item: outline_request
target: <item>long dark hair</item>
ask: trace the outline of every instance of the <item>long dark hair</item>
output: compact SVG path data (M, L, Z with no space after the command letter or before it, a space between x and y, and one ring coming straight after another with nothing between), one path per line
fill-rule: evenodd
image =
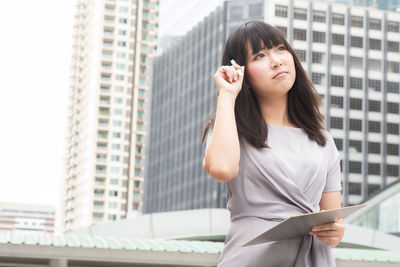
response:
M326 138L323 131L326 128L323 126L324 118L319 109L321 102L320 97L312 83L309 79L296 54L287 41L284 35L276 28L266 23L259 21L250 21L241 25L230 34L224 48L222 59L222 65L230 65L230 60L233 59L240 65L245 65L247 61L247 44L249 43L254 54L261 50L265 47L269 49L277 46L283 44L293 57L296 73L296 78L292 88L288 91L287 104L289 120L297 126L303 129L307 134L310 139L315 141L321 146L325 146L326 142ZM243 137L252 145L257 148L269 147L266 143L268 132L267 125L263 117L259 103L254 92L246 78L246 67L245 74L241 90L236 98L235 107L235 117L239 136ZM203 143L208 130L214 126L216 109L214 109L204 126L201 143Z

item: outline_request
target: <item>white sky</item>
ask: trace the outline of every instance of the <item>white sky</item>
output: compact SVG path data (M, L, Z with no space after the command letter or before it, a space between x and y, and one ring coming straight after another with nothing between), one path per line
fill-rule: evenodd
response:
M1 1L0 6L0 121L1 125L0 136L0 201L56 205L60 202L59 197L61 180L63 173L63 160L66 129L68 86L68 80L72 38L73 16L76 0L12 0L10 1Z

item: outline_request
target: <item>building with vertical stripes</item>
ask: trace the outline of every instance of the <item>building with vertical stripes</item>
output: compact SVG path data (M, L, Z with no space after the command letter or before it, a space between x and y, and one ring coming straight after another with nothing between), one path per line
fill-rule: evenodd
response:
M98 223L116 220L127 217L130 212L141 211L142 205L144 148L146 140L146 125L145 118L147 102L149 63L150 58L155 54L157 39L158 13L158 0L138 0L134 1L122 0L78 0L75 12L72 56L70 74L70 87L65 166L66 170L64 181L65 194L62 200L62 227L65 232Z
M326 127L332 134L342 158L341 162L344 205L359 203L399 179L400 156L399 151L400 98L399 91L400 33L399 29L400 13L385 11L370 7L355 6L339 3L302 0L265 0L239 1L228 1L195 27L173 46L155 59L151 106L151 122L146 173L144 212L151 212L226 206L225 184L215 183L202 169L203 151L199 144L201 128L216 102L216 89L212 77L219 66L223 47L228 34L238 25L248 20L259 19L276 26L286 35L323 100L322 112L326 117Z

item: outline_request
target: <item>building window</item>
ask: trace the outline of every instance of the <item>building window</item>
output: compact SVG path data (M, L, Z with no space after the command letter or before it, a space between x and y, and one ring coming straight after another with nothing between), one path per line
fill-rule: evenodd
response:
M375 30L379 30L380 32L381 28L381 21L380 19L376 19L370 18L369 23L369 28Z
M342 87L343 87L344 83L344 79L343 76L335 75L331 75L331 86Z
M399 145L397 144L387 144L387 154L389 155L393 155L398 156L399 154Z
M123 24L127 24L127 19L125 18L120 18L119 21L119 23Z
M296 54L300 60L300 61L305 62L306 60L306 52L305 50L301 50L295 49L295 52Z
M388 113L399 114L399 104L397 103L388 102L387 105L387 111Z
M380 185L376 184L368 184L368 196L372 195L374 193L379 190L380 190Z
M361 195L361 184L359 183L355 183L349 182L349 194L354 195Z
M108 135L108 131L98 131L98 137L101 138L107 139Z
M369 39L369 48L373 50L381 50L381 40L377 39Z
M344 25L345 23L345 18L344 14L334 13L332 13L332 24L340 25Z
M368 59L369 70L380 71L381 71L381 60L375 59Z
M302 29L294 29L294 40L299 40L306 41L306 30Z
M380 154L380 143L376 142L368 142L368 153L373 154Z
M325 53L319 52L312 52L312 63L322 64L324 63Z
M352 36L351 37L351 47L362 48L363 46L363 39L362 37Z
M397 176L395 177L399 176L399 170L398 165L394 165L388 164L386 165L387 175L390 176Z
M287 27L280 26L276 26L276 28L277 28L283 33L286 38L287 36Z
M376 91L379 92L381 91L381 82L382 81L378 80L369 79L368 82L368 87L371 91L371 89Z
M362 69L363 65L363 59L360 57L350 57L350 66L351 68Z
M112 155L111 157L111 161L119 162L120 160L120 156L116 155Z
M305 20L307 20L307 9L299 8L294 8L294 19Z
M336 45L344 46L344 35L340 34L334 34L333 32L332 37L332 42L335 46Z
M387 123L387 131L389 134L393 134L398 135L399 133L399 124L391 123Z
M140 200L141 198L140 193L136 192L134 192L133 197L134 200Z
M398 62L394 62L388 61L387 65L388 71L388 72L395 73L400 73L400 63Z
M380 122L378 121L368 121L368 132L371 132L380 133Z
M106 11L110 11L111 12L115 10L114 6L110 6L106 5L105 8Z
M112 149L115 150L120 150L121 149L121 145L119 144L112 144Z
M361 172L361 162L353 161L349 161L349 172L352 173L356 173L360 174Z
M314 73L313 71L312 76L312 83L318 85L320 85L324 82L322 82L324 78L324 75L326 74L322 73Z
M362 121L357 119L350 119L350 130L358 131L362 131Z
M314 10L313 13L313 21L316 22L320 22L325 23L326 17L326 13L327 12L323 11Z
M95 189L94 192L95 196L103 196L104 194L104 190L99 189Z
M109 196L113 197L117 197L118 195L118 191L112 190L109 191Z
M336 146L339 151L342 151L343 147L343 141L342 139L334 138L334 142Z
M335 129L343 129L343 118L331 117L330 120L330 128Z
M107 143L97 143L97 148L101 150L107 149Z
M399 22L397 21L388 21L387 23L388 29L387 27L388 32L394 32L398 33L399 31Z
M103 33L105 37L106 36L111 37L113 36L113 30L111 29L104 29Z
M351 26L354 27L362 28L363 26L363 17L359 16L351 16Z
M128 13L128 7L121 7L123 6L119 7L119 12L124 13Z
M357 140L350 140L349 142L349 146L350 148L354 148L356 151L361 153L362 151L362 142Z
M107 158L107 155L105 154L96 154L96 160L99 162L105 162Z
M362 89L362 84L363 82L362 78L350 77L350 88L357 89Z
M134 181L134 187L138 189L140 188L140 181Z
M113 167L111 167L111 173L117 174L120 173L120 168L115 166Z
M288 7L283 5L276 5L275 8L275 16L278 17L285 17L285 19L288 15L287 16L288 11Z
M106 47L112 47L113 45L113 41L111 40L103 40L103 46ZM104 52L103 50L103 54L104 56Z
M362 110L362 99L354 98L350 98L350 109L357 110Z
M96 221L102 220L103 219L103 215L105 214L101 213L93 213L93 219Z
M117 43L119 47L126 47L126 42L124 41L118 41L118 43Z
M243 7L241 6L232 6L230 9L230 20L233 21L241 20L243 16Z
M332 65L339 66L344 66L344 55L332 54L331 57Z
M388 51L390 52L394 52L398 53L399 51L399 42L392 41L388 41L387 43Z
M125 75L117 75L116 74L115 79L119 81L123 81L125 77L123 76Z
M398 94L399 92L399 83L387 81L387 91L390 93L394 93Z
M250 4L249 9L249 16L252 18L262 17L263 15L263 4L259 3L255 3L257 4Z
M368 109L369 111L380 112L381 110L381 103L380 101L370 100L368 102Z
M323 32L313 31L313 42L325 43L325 33Z
M343 108L343 97L339 96L331 96L331 105L329 106L336 108Z

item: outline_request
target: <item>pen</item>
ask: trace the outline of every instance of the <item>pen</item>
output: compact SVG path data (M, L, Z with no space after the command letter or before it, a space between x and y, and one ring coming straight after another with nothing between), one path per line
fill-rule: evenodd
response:
M230 61L232 65L236 65L235 64L240 66L239 63L238 65L234 59L230 59L232 60ZM239 68L237 71L239 75L239 76L243 76L243 74L241 70Z

